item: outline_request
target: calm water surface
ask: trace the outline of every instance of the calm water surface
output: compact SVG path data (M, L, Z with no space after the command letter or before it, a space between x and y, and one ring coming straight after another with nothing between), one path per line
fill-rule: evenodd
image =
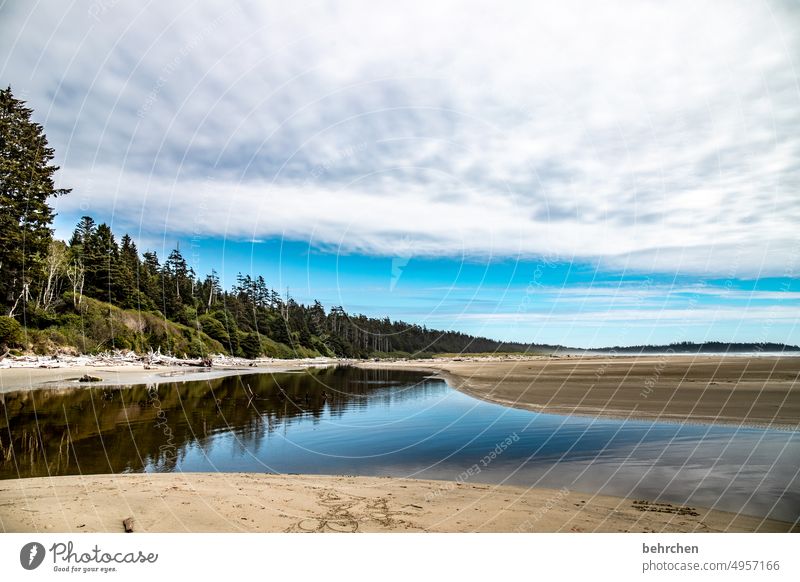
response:
M338 368L292 373L264 374L121 388L58 388L0 394L0 478L128 472L227 471L366 475L384 475L558 488L703 506L794 521L800 517L800 432L560 416L517 410L477 400L450 388L444 381L417 372Z

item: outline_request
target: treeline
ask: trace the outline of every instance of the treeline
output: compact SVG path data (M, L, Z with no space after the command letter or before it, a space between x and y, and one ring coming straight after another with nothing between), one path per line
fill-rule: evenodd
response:
M408 323L348 314L340 306L327 310L318 302L306 306L274 291L261 276L239 275L231 289L223 289L215 271L198 277L177 248L164 259L149 251L141 254L131 237L125 234L118 241L108 224L98 224L89 216L82 217L68 242L53 239L51 197L67 194L70 190L54 188L53 175L59 168L51 163L55 153L48 145L42 126L31 120L32 110L13 96L10 88L0 91L0 298L5 315L0 317L0 345L4 352L13 347L30 348L43 353L70 346L85 352L113 349L163 349L177 354L202 355L217 351L250 358L266 355L278 357L323 356L363 357L387 354L420 355L447 352L525 351L531 346L514 343L506 344L457 332L443 332Z
M678 353L682 354L711 353L772 352L800 351L800 347L781 343L767 342L726 342L712 341L700 343L684 341L661 345L616 346L612 348L603 348L591 351L626 353Z
M268 286L264 278L240 273L231 289L223 289L216 271L199 278L176 247L163 262L151 251L140 254L134 241L127 233L118 241L108 224L96 224L92 217L84 216L77 225L69 242L53 241L46 256L42 282L26 304L28 324L36 328L58 325L60 315L85 314L82 303L88 297L134 313L146 312L197 331L216 341L230 354L250 358L266 355L281 357L321 355L325 356L366 357L384 354L410 354L452 352L523 351L530 347L522 344L506 344L457 332L444 332L409 323L348 314L340 306L327 310L318 301L306 306L289 297L285 298ZM128 327L124 325L108 338L107 348L138 348ZM188 351L199 353L210 347L198 341Z

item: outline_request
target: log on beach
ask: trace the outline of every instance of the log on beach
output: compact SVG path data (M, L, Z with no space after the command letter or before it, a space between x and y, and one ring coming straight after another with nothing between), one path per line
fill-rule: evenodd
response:
M129 517L129 518L124 519L122 523L123 523L124 531L127 533L132 533L134 530L134 521L133 517Z

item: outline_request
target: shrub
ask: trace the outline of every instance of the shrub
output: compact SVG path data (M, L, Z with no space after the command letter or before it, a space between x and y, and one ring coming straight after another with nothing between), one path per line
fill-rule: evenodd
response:
M187 350L187 355L194 358L205 357L209 356L209 349L197 335L193 335L189 341L189 344Z
M212 338L218 341L224 345L228 345L230 342L230 337L223 324L212 316L208 315L202 315L199 319L202 331Z
M14 347L21 346L23 339L22 327L20 325L14 318L6 316L0 316L0 346L4 345L8 347Z
M177 313L173 319L177 322L190 327L195 327L197 323L197 311L192 307L187 306L183 306L183 308Z
M28 309L27 318L27 326L42 329L49 327L58 323L59 317L57 313L46 311L42 309L32 307Z
M242 353L245 358L254 359L258 357L262 354L262 349L260 339L258 333L246 333L240 342Z

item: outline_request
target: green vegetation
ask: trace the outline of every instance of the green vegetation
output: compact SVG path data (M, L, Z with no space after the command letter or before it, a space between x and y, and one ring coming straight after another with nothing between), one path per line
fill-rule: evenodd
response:
M53 175L59 168L51 164L55 152L48 145L42 126L31 121L32 110L24 106L24 102L14 98L9 88L0 92L0 299L4 302L8 316L16 315L21 304L31 300L46 278L45 265L52 234L50 227L54 214L47 201L50 197L66 194L70 190L54 188Z
M20 325L14 318L7 316L0 316L0 344L4 349L8 349L10 347L16 347L20 346L23 339L22 327Z
M53 186L53 175L58 168L50 164L54 156L40 125L31 121L31 111L7 89L0 92L0 299L7 317L0 319L0 347L22 347L43 354L66 348L88 353L124 348L141 352L158 349L175 355L202 356L219 352L253 359L258 356L283 357L342 356L346 357L417 356L443 352L468 353L529 350L530 345L502 343L457 332L443 332L408 323L348 314L340 306L327 310L318 302L306 306L271 289L262 276L239 275L231 290L223 290L215 272L199 278L176 247L163 262L154 252L140 253L131 237L126 234L118 241L108 224L97 224L92 217L83 216L68 242L52 239L53 212L47 199L70 192Z
M34 352L42 354L52 353L64 346L73 347L84 353L93 353L116 349L144 352L159 349L163 352L198 357L224 352L223 345L195 327L185 325L167 320L155 313L121 308L87 297L81 297L78 302L69 292L53 304L52 311L45 313L37 312L36 321L43 326L39 329L28 326L28 343Z

